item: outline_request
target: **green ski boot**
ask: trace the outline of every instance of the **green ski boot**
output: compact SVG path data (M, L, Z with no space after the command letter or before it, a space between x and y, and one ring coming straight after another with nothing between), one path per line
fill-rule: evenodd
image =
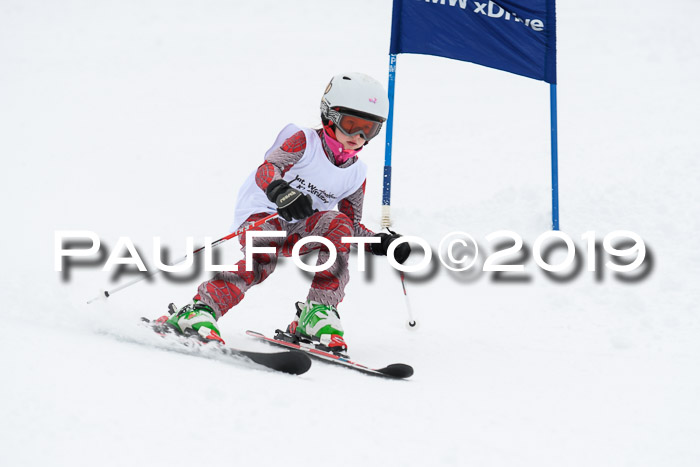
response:
M298 323L292 323L289 328L290 331L300 337L308 339L315 343L320 344L318 348L334 352L347 352L347 346L343 337L344 333L337 309L331 305L326 305L312 301L305 302L297 302Z
M207 305L198 302L194 302L186 305L167 319L166 324L172 327L177 331L182 334L195 337L205 342L218 342L224 345L217 323L215 312Z

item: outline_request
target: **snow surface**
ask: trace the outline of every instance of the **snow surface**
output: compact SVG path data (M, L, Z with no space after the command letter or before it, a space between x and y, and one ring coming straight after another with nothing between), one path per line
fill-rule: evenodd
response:
M352 69L386 80L391 1L173 1L3 0L0 4L0 148L4 172L2 191L2 337L0 344L0 466L93 465L420 465L529 466L700 466L700 320L698 316L699 146L700 2L688 0L663 3L647 0L559 2L558 25L561 226L581 248L583 232L635 231L645 240L652 257L647 278L627 283L606 269L599 278L584 269L567 282L550 281L529 257L525 263L530 282L495 282L493 273L453 274L437 263L431 274L410 274L406 288L421 328L409 332L399 278L383 259L371 258L371 274L355 273L340 309L353 358L378 366L399 360L414 365L416 373L408 382L385 381L316 362L306 375L295 377L124 343L141 335L135 324L140 316L158 317L170 301L187 302L206 273L179 282L160 276L88 307L86 300L133 277L102 272L98 266L74 268L66 281L53 270L55 230L96 231L109 254L120 236L129 236L151 265L152 238L159 235L175 257L183 253L185 236L218 238L228 233L237 189L285 124L317 125L320 94L331 75ZM519 233L529 248L550 226L549 87L541 82L448 59L403 55L398 60L394 141L394 226L400 233L421 236L436 248L444 234L457 230L470 232L488 252L487 234L505 228ZM272 350L244 335L246 328L269 332L291 319L293 301L304 298L309 279L289 261L220 322L228 344L261 351ZM383 143L382 137L361 153L370 168L365 209L366 225L379 229ZM221 247L223 261L239 259L235 240Z

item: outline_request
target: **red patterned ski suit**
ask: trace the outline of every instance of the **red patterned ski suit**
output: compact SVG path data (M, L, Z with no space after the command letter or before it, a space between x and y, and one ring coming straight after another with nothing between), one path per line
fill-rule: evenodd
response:
M348 236L367 237L375 234L360 223L362 211L365 183L357 191L339 202L337 210L318 212L303 221L289 223L279 217L265 223L255 230L268 231L286 230L288 237L255 237L255 246L270 246L276 248L276 254L253 254L252 271L246 271L245 259L238 262L238 271L217 273L212 279L201 284L195 299L211 307L219 318L241 301L249 288L262 282L274 271L280 254L287 257L291 256L292 248L299 239L310 236L325 237L333 243L337 252L337 259L328 270L316 272L306 299L337 307L344 297L344 289L349 280L348 263L350 244L340 242L341 238ZM264 191L272 181L282 178L287 171L303 157L306 146L306 136L300 131L289 138L278 148L271 152L256 172L256 184ZM328 248L319 243L306 243L299 254L307 254L315 250L319 251L317 264L325 264L329 256ZM329 160L341 168L348 167L358 161L356 156L339 165L324 142L324 151ZM259 213L249 217L245 224L265 217L267 213ZM239 238L245 255L245 236Z

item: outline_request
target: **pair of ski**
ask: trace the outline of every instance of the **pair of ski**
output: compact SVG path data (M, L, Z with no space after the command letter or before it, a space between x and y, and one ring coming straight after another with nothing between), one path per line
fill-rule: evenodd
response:
M168 335L174 336L184 347L192 349L204 346L220 356L232 357L236 359L243 359L273 370L295 375L299 375L308 371L311 366L311 358L352 369L371 375L394 379L402 379L410 377L413 373L413 368L405 364L392 364L382 368L374 369L351 360L346 356L320 350L309 344L289 342L269 337L254 331L246 331L247 335L263 341L269 344L286 348L288 351L269 353L254 352L235 348L215 343L204 344L195 337L178 335L166 324L142 318L154 331L164 337Z

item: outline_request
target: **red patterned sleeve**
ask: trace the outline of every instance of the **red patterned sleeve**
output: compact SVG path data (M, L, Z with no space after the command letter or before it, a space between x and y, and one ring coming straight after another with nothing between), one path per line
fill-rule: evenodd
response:
M375 233L365 227L361 222L366 180L359 189L349 196L340 201L338 207L339 211L349 217L353 223L353 235L359 237L364 237L373 236Z
M306 138L303 131L299 131L286 140L282 145L271 152L266 158L264 163L260 165L256 173L256 183L264 192L272 181L281 179L290 168L300 160L304 153L306 146Z

